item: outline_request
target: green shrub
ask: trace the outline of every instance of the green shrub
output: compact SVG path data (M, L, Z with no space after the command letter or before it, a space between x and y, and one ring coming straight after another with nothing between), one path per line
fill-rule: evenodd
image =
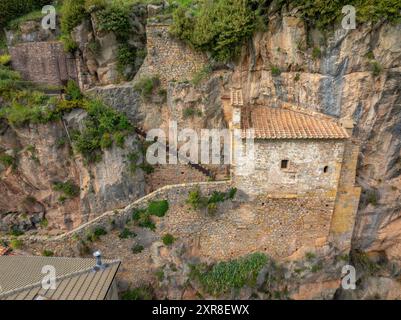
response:
M66 137L62 136L64 137L57 138L56 142L55 140L55 145L58 149L62 148L66 145L68 141Z
M202 111L196 108L192 107L187 107L183 109L183 118L185 119L196 116L202 116Z
M377 263L375 262L370 259L366 252L364 252L357 250L355 250L351 252L351 262L356 266L357 270L359 270L365 272L370 275L375 275L379 270L380 272L381 266Z
M340 0L336 1L324 0L294 0L291 4L295 7L299 7L299 12L301 16L310 26L318 28L322 30L327 30L327 27L335 23L339 23L344 16L342 12L342 7L346 5L353 5L357 10L356 18L358 22L365 22L369 21L376 22L383 19L392 22L396 22L401 20L400 14L401 4L399 0Z
M238 54L242 45L245 40L252 35L257 26L259 11L251 6L257 2L240 0L218 0L214 1L203 1L199 3L195 13L192 8L179 7L173 14L173 24L170 31L174 35L180 39L188 42L195 47L204 51L209 51L216 60L222 61L226 61L232 58Z
M7 54L2 54L4 55L0 55L0 65L1 65L5 66L9 64L11 60L11 56Z
M136 53L135 48L126 43L124 43L119 45L117 56L117 69L121 76L122 75L127 80L131 80L124 75L124 70L129 66L135 66L136 58Z
M66 34L62 35L61 35L60 39L63 44L64 50L67 52L74 53L78 48L78 47L77 43L73 40L69 34L65 35Z
M152 215L159 216L157 217L162 217L165 215L169 208L169 204L167 200L161 200L159 201L153 201L149 204L148 208L148 212Z
M137 234L136 233L131 231L127 228L124 228L123 231L120 232L119 237L120 239L124 239L133 238L137 236Z
M47 228L48 226L48 220L45 218L44 218L40 221L39 225L43 228Z
M101 138L100 143L100 147L103 149L107 149L111 147L113 143L112 137L109 132L105 132Z
M87 15L85 8L85 0L64 0L62 4L61 11L61 29L64 35L69 35L74 27L78 26Z
M321 51L319 47L314 47L312 51L312 57L313 59L317 59L321 57Z
M377 205L379 199L379 195L377 191L375 190L369 190L366 195L367 202L372 205L375 206Z
M70 181L62 182L54 182L53 185L53 189L56 191L64 193L64 195L70 197L68 198L73 198L78 196L80 193L80 189L73 181L69 180Z
M233 187L234 188L230 188L228 193L228 197L229 199L233 199L235 196L237 192L237 188Z
M100 227L96 227L98 228L95 228L94 232L95 236L99 237L107 234L107 232L104 228Z
M12 30L20 31L20 25L25 22L30 21L41 21L44 15L42 13L41 9L39 10L32 11L13 20L9 22L7 28L11 29Z
M300 80L300 74L298 73L297 72L294 78L294 82L295 80L296 82Z
M222 201L226 200L226 193L217 191L214 191L208 201L208 203L213 203L224 202Z
M65 92L66 94L69 98L69 100L79 100L83 98L82 94L78 85L75 81L71 80L69 80L65 89Z
M141 141L139 145L139 151L128 153L127 157L129 164L129 169L131 173L131 174L135 174L137 169L139 168L143 170L146 174L150 174L154 171L154 167L151 165L146 161L146 157L147 143L145 143ZM137 162L141 159L140 163ZM142 157L140 157L140 154L142 154Z
M204 208L207 206L208 200L206 197L202 196L199 188L197 188L189 192L188 199L187 197L186 203L190 205L195 210Z
M377 77L378 76L379 76L382 71L383 68L382 67L377 61L372 61L371 64L371 68L373 76Z
M245 286L255 287L257 276L262 268L267 264L267 256L261 253L255 253L245 257L225 262L220 262L210 267L203 265L196 265L192 266L190 277L195 280L198 280L206 292L214 296L218 296L228 292L232 289L239 289Z
M279 76L281 74L281 70L277 67L276 66L272 66L271 69L272 76Z
M104 228L100 227L96 227L94 230L88 231L87 235L86 236L87 241L94 242L98 240L99 240L100 237L107 234L107 232Z
M48 250L44 249L42 252L42 255L46 257L50 257L54 256L54 255L53 251Z
M146 212L146 209L134 209L132 213L132 219L135 221L139 221L140 218L142 214Z
M319 263L317 263L313 265L312 264L311 271L313 273L315 273L321 271L323 269L323 265L320 261Z
M121 148L124 148L125 140L125 134L121 132L116 132L113 134L113 138L117 146Z
M173 235L169 234L166 234L162 237L162 241L164 245L170 245L174 243L175 239Z
M207 208L209 213L214 213L217 209L217 203L226 201L230 199L231 200L235 197L237 190L236 188L231 188L226 192L214 191L210 197L206 197L202 195L199 188L193 189L195 190L190 191L186 203L190 205L194 209L202 209Z
M106 141L108 136L118 137L117 133L125 136L132 127L126 116L105 105L101 102L96 100L94 101L88 101L85 105L85 110L87 111L88 115L84 122L84 129L80 132L76 132L72 136L76 150L89 162L98 162L101 158L101 152L102 147L109 147L112 145ZM121 135L117 142L121 143Z
M136 244L132 247L132 253L136 254L141 253L144 249L144 247L142 245Z
M163 281L165 276L163 269L160 269L155 272L155 276L156 276L159 282Z
M143 287L139 287L132 289L130 289L123 293L121 298L123 299L121 300L152 300L153 296L153 289L149 286L141 286Z
M312 252L306 252L305 254L305 258L310 261L311 260L315 259L316 257L316 255Z
M45 5L49 4L49 0L2 0L0 3L0 30L7 26L8 23L13 20L36 9L39 9Z
M23 241L20 239L13 238L15 239L11 239L9 246L13 249L21 249L23 245Z
M132 217L138 226L151 229L152 231L156 229L156 226L152 220L151 217L150 213L145 209L138 209L133 211Z
M128 33L130 29L130 25L128 13L124 7L111 5L101 10L96 12L96 18L97 16L99 30L108 31L112 31L119 35Z
M155 76L151 77L143 77L138 80L134 85L134 89L138 91L143 99L148 100L151 96L153 92L154 89L160 85L160 81L158 76Z
M100 10L105 8L107 4L105 0L85 0L85 10L89 13L96 12L94 11Z
M5 167L10 167L10 166L14 168L16 167L16 160L13 156L6 154L0 154L0 163Z
M206 66L196 73L195 74L192 80L192 83L196 86L203 80L207 78L212 72L212 69L210 65L208 65Z
M24 234L24 232L17 228L18 227L13 226L10 231L9 234L14 237L16 237L20 236Z

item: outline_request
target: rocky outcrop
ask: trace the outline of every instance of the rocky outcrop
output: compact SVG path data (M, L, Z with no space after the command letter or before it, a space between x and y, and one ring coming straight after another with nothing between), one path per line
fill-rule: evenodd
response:
M90 18L85 20L73 30L71 34L72 38L78 45L78 52L77 57L81 62L81 69L80 71L85 79L81 82L86 89L95 85L105 85L114 84L126 79L131 79L136 73L143 62L146 37L145 28L147 13L145 6L139 4L131 7L131 11L128 18L131 29L127 39L120 39L118 34L112 31L106 31L101 29L96 12L91 13ZM128 63L119 61L120 50L123 45L125 50L128 50L130 55L135 55L135 60ZM127 54L124 50L123 54Z
M51 29L43 29L41 25L41 19L36 20L31 20L23 22L15 29L5 30L5 33L8 46L12 46L18 43L28 42L32 42L55 41L60 35L60 29L57 25L55 30Z
M350 117L355 121L354 135L361 145L357 175L357 181L364 190L356 220L353 246L365 250L385 250L388 255L394 258L401 258L401 252L398 247L400 208L398 204L400 196L400 151L401 145L398 133L401 121L400 109L401 105L400 85L401 73L401 46L399 40L401 32L401 24L393 25L386 23L359 25L356 30L344 30L340 27L326 39L318 30L310 30L294 12L275 16L270 20L267 32L258 33L244 50L240 62L236 68L232 78L232 83L243 88L244 99L251 103L274 106L292 104L339 117Z
M24 230L37 227L40 221L46 219L46 228L45 233L54 232L58 233L76 227L106 211L121 207L144 195L145 189L144 173L139 169L133 174L129 171L128 153L137 151L136 137L132 135L126 138L124 150L115 146L104 151L101 161L92 165L85 164L80 156L72 153L70 138L70 132L80 128L87 114L81 110L75 110L69 114L61 121L51 123L44 125L32 125L22 128L7 126L0 136L0 145L4 152L13 152L13 156L16 162L14 166L4 167L0 174L0 188L2 196L0 200L0 206L3 217L1 225L3 231L8 231L14 224ZM75 195L66 194L59 190L55 190L55 182L68 182L78 187L79 192ZM28 225L23 222L19 223L21 214L32 222Z

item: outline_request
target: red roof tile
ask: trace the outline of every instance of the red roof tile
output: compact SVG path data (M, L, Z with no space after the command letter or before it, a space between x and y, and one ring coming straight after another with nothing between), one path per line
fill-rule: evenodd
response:
M245 130L253 128L255 133L254 139L345 139L349 137L346 131L333 120L319 117L291 110L279 108L263 107L251 107L249 108L243 108L241 114L241 127L243 130L243 137L245 137Z

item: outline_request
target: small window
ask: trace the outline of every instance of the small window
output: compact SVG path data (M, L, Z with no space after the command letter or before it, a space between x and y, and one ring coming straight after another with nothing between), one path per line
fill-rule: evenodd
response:
M288 168L289 160L281 160L281 169L286 169Z
M323 168L323 172L326 173L328 172L329 168L330 167L326 166Z

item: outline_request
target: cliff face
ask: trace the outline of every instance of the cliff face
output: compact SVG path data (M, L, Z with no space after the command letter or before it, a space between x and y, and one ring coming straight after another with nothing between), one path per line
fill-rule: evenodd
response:
M401 234L398 227L400 223L400 163L401 83L401 25L380 24L376 25L361 25L355 30L344 30L339 28L326 39L316 30L308 30L304 23L295 16L272 17L266 32L256 34L243 51L242 57L233 74L232 84L242 86L247 102L269 105L292 104L340 117L350 117L355 121L354 135L361 147L356 180L363 190L356 221L353 244L354 248L370 251L385 251L389 258L401 258L401 252L397 243Z
M143 170L137 170L133 175L130 171L127 156L130 152L136 152L138 148L135 136L130 136L126 139L124 148L114 147L104 151L101 161L95 164L85 164L80 156L72 154L69 133L75 129L79 129L79 124L85 119L86 113L81 110L76 110L67 115L64 120L43 125L31 125L27 127L17 128L3 124L0 136L0 148L13 156L16 162L14 167L0 168L0 188L2 196L0 200L1 215L0 224L0 231L7 231L14 226L23 231L46 226L45 233L57 233L76 227L106 211L121 207L144 195L145 184ZM69 183L77 188L77 192L73 194L67 194L62 190L57 190L55 183ZM46 225L40 222L47 219Z
M273 106L292 104L338 117L347 117L354 120L353 136L360 147L356 181L363 189L354 229L352 248L384 256L391 261L401 260L401 208L399 204L401 196L401 41L401 24L359 25L355 31L338 28L334 33L325 34L308 28L295 12L272 15L266 30L257 33L244 45L240 59L221 70L205 70L207 62L206 56L191 59L191 50L170 36L165 25L148 27L152 35L148 44L148 55L133 82L116 83L118 41L113 34L96 31L96 17L75 28L72 36L79 44L81 69L89 73L87 86L99 85L86 92L102 98L108 105L126 114L134 124L146 130L160 127L166 129L169 121L177 121L180 128L226 128L222 100L230 88L242 88L245 103ZM145 194L146 184L142 169L131 175L127 155L137 151L136 136L132 135L126 138L124 148L114 147L104 152L101 161L96 164L86 165L80 156L72 154L67 132L80 129L87 114L81 110L74 110L61 121L48 124L16 128L0 122L0 152L12 155L18 162L16 168L0 166L0 229L5 230L16 224L23 229L36 228L46 218L54 232L73 228L93 218L103 212L124 206ZM340 262L325 261L323 270L316 274L309 273L302 283L289 279L289 283L296 284L292 297L300 299L313 297L332 298L339 285L340 269L348 258ZM398 283L387 275L369 279L356 297L361 298L373 296L377 288L388 288L386 292L379 292L382 297L397 297ZM146 100L134 87L142 76L154 76L160 74L161 86L153 89L153 96ZM146 13L139 19L131 18L131 24L137 25L137 32L130 39L132 47L139 51L144 49L145 29L143 25ZM54 182L70 181L79 187L79 196L63 198L62 192L54 190ZM173 183L170 176L180 171L160 174L157 167L155 175L157 181L164 179ZM126 70L132 77L143 58L138 54L135 68ZM108 254L118 256L117 247L113 245ZM174 50L168 50L172 41ZM186 54L184 62L181 50Z

